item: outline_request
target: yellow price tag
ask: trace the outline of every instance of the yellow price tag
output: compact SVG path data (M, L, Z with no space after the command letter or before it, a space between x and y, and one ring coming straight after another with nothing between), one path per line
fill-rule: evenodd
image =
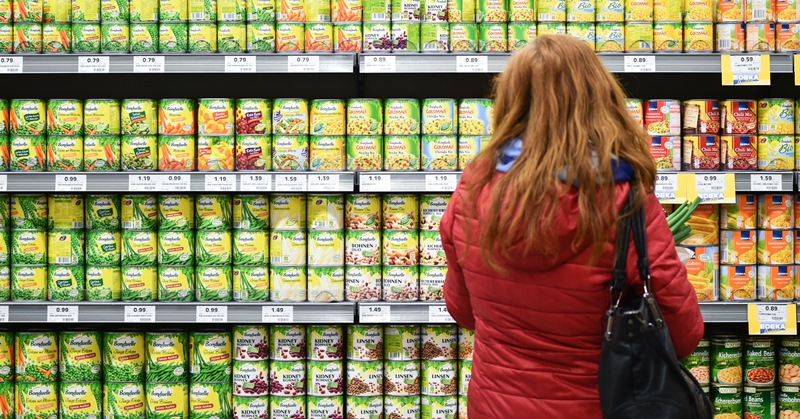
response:
M771 84L770 73L770 57L768 54L756 55L749 54L745 55L721 55L722 85L731 86L746 85L753 86L751 85L767 86Z
M735 175L732 173L708 172L706 173L683 173L679 174L679 183L681 183L687 200L692 201L699 196L702 204L710 204L735 203Z
M682 204L685 200L686 192L685 187L679 180L679 175L676 173L659 173L656 177L655 194L656 196L662 204Z
M748 327L750 335L797 335L797 306L793 303L752 303L748 305Z
M793 57L794 69L794 74L795 86L800 85L800 55L794 55Z

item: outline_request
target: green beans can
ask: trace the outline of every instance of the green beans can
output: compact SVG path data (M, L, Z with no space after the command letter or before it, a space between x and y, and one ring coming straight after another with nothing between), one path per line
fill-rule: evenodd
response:
M191 380L195 382L203 382L207 383L222 382L230 382L231 378L232 350L231 334L226 332L215 333L191 333L189 336L189 343Z
M120 223L121 203L119 195L87 195L85 207L86 211L85 217L86 223L87 230L116 230L120 228Z
M233 221L232 225L234 229L265 230L269 227L269 199L267 195L234 195L232 202L232 217Z
M158 301L184 302L193 300L194 296L194 284L195 270L194 266L159 266L158 271Z
M267 262L267 255L269 254L268 241L267 243L268 234L266 231L254 230L235 230L233 233L233 263L236 265L259 265Z
M103 343L100 332L90 331L62 331L59 336L60 358L59 368L61 382L96 381L100 381L102 377L102 364L101 347Z
M162 418L189 418L189 402L188 385L185 381L181 383L147 383L146 390L146 417L159 419Z
M198 230L196 233L196 242L195 246L196 252L195 258L198 265L220 266L225 265L230 265L232 261L232 253L231 232L228 230L219 231L215 230Z
M83 265L78 266L50 266L48 270L48 299L51 301L82 301L85 297L85 269Z
M122 0L101 0L101 21L112 22L116 21L121 22L130 21L130 6L128 1Z
M177 231L159 230L158 237L158 265L190 265L194 263L195 259L194 244L195 240L193 231Z
M247 24L246 31L246 39L247 43L246 48L248 52L274 52L276 47L275 28L273 23L251 22Z
M197 301L230 301L232 296L232 270L230 266L225 265L223 266L199 266L196 268L195 281L195 296Z
M41 383L58 381L58 341L56 332L16 332L14 346L17 354L15 361L16 383L27 382L36 382Z
M275 0L245 0L245 7L247 15L247 22L275 22Z
M121 271L119 266L103 266L89 265L86 270L86 296L88 301L119 301L121 298Z
M240 301L254 302L258 301L267 301L269 297L269 271L267 267L263 266L234 266L232 275L233 287L233 301Z
M102 349L105 380L107 382L140 382L145 380L145 362L146 346L144 333L136 332L105 332L103 335L103 351Z
M204 383L192 382L190 386L189 397L190 419L215 418L221 418L232 417L232 386L230 382L214 383Z
M218 48L216 23L188 23L188 52L193 53L217 52Z
M111 382L107 381L103 383L103 396L104 416L111 418L120 418L143 419L146 417L145 412L145 388L143 382Z
M185 382L188 378L188 364L187 360L188 344L188 336L186 332L155 332L146 334L146 349L147 353L146 378L147 382L159 383L178 382Z
M198 195L195 199L195 206L196 228L199 230L223 230L230 229L232 225L232 199L230 195Z
M121 198L121 208L122 230L154 230L158 227L157 206L156 197L153 195L123 195Z
M156 264L158 244L156 232L141 230L124 230L122 234L122 252L121 261L123 265L130 265L151 266Z
M122 301L154 301L157 295L157 270L155 266L123 266L121 271L121 297Z

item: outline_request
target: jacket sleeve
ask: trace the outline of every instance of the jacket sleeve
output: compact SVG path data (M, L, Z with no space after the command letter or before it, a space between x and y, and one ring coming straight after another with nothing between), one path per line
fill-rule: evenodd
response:
M655 194L649 193L645 202L646 227L648 254L650 265L652 291L665 319L677 356L682 358L692 353L703 336L704 326L695 291L688 280L686 270L676 253L674 240ZM628 268L630 278L639 278L635 251L631 250Z
M447 274L444 286L444 293L446 305L450 314L458 324L470 330L474 330L475 324L470 297L454 243L453 235L456 218L457 205L460 205L459 192L458 189L453 195L440 224L440 233L447 260Z

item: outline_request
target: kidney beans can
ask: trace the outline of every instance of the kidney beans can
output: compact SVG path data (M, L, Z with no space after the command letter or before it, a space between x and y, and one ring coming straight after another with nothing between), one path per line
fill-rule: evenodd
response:
M269 341L270 355L271 359L280 361L295 360L302 360L306 358L306 326L300 325L293 325L285 326L271 326L269 333Z
M329 361L308 361L306 374L307 378L307 393L311 396L335 396L344 394L344 362L340 360Z
M754 136L722 136L720 149L721 153L721 161L725 170L756 170L758 161L757 150L757 138Z
M340 360L344 359L344 333L343 326L339 325L308 326L307 336L308 348L307 352L310 360L315 361L321 361Z

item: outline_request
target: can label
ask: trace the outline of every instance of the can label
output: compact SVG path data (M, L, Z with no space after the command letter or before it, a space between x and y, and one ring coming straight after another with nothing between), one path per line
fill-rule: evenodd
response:
M349 99L347 105L347 135L379 135L383 134L383 116L381 99Z
M193 287L195 274L193 266L160 266L158 272L158 296L160 301L192 301L193 297Z
M694 351L687 357L680 361L701 385L708 385L710 381L710 345L708 339L702 339Z
M738 230L751 230L756 228L756 222L757 208L755 195L749 194L741 194L736 196L736 203L723 205L720 209L720 213L721 227L724 228Z
M308 361L307 370L308 394L312 396L323 396L340 395L344 393L344 367L342 361Z
M711 344L712 381L716 384L729 385L739 385L742 381L742 345L740 340L727 338L722 340L712 339Z
M381 244L380 233L376 231L347 230L345 242L345 260L347 265L378 265L381 261Z
M88 301L113 301L121 299L121 272L119 267L115 266L105 266L101 267L95 266L89 266L86 270L86 297Z
M756 279L756 270L754 266L720 266L720 300L727 301L739 300L748 301L756 300L756 291L755 287Z
M384 130L387 135L415 135L420 133L420 105L418 101L414 99L392 99L386 101L384 118L385 122Z
M189 394L189 407L192 416L197 415L210 415L207 417L232 417L232 398L231 383L202 383L192 382Z
M195 298L199 301L230 301L232 290L232 269L228 266L204 266L196 268L195 282L196 292Z
M231 371L232 349L231 337L229 333L191 333L189 336L189 352L193 355L190 357L191 375L192 382L219 383L231 380Z
M650 152L656 164L657 170L680 170L681 158L681 138L678 136L652 136Z
M310 360L319 361L342 360L344 357L344 335L342 326L310 326L308 332L308 352Z
M143 333L111 332L106 332L103 337L103 360L105 377L114 377L115 381L125 382L144 381L145 375L145 338Z
M48 293L50 301L80 301L84 299L85 295L85 274L83 266L51 266L48 270Z
M19 357L16 361L16 379L17 383L29 382L36 382L41 383L57 381L58 365L58 342L56 338L56 333L40 332L18 332L15 337L15 347Z
M378 396L382 394L384 378L384 373L383 362L379 361L362 361L364 362L348 363L347 368L347 396Z
M254 362L234 362L232 375L233 383L233 394L236 396L246 396L250 397L257 396L266 396L270 392L268 391L269 385L267 379L271 378L267 361L256 361Z
M157 295L157 271L155 266L123 266L122 271L121 285L122 285L121 297L123 301L153 301Z
M188 417L189 413L188 398L188 383L154 383L147 386L146 397L146 411L147 417Z
M30 383L18 382L16 385L16 396L17 416L24 418L54 418L58 416L59 404L59 394L56 383Z
M345 266L345 299L348 301L376 301L380 299L381 295L381 266Z
M307 298L307 275L305 267L279 267L278 266L270 268L270 292L272 301L279 301L294 302L305 301Z
M379 326L361 325L348 327L347 352L347 359L355 361L371 361L383 359L384 337L383 328Z
M302 360L306 358L306 326L292 325L290 326L272 326L270 329L270 342L271 358L274 360Z
M793 300L795 296L796 271L795 266L771 266L763 265L757 267L757 299L764 301L782 301Z
M172 382L185 381L188 377L187 360L185 355L187 348L187 337L186 333L180 332L175 333L148 333L146 337L147 355L147 359L146 378L148 382L158 383L159 382Z
M10 167L12 171L41 171L45 169L46 165L45 155L46 141L44 136L22 136L12 135L10 138L10 152L11 154Z
M309 231L308 236L308 264L311 266L335 266L344 264L344 233L341 231Z
M235 266L233 270L233 301L266 301L269 296L269 271L266 267L256 266Z
M250 326L245 326L242 325L233 327L233 337L234 359L238 361L263 361L269 359L269 348L268 343L269 335L267 331L267 326L254 325Z
M307 220L306 211L307 195L270 195L270 207L269 211L270 215L270 228L275 229L306 229Z
M347 150L346 165L347 170L383 170L383 145L381 136L347 136Z

